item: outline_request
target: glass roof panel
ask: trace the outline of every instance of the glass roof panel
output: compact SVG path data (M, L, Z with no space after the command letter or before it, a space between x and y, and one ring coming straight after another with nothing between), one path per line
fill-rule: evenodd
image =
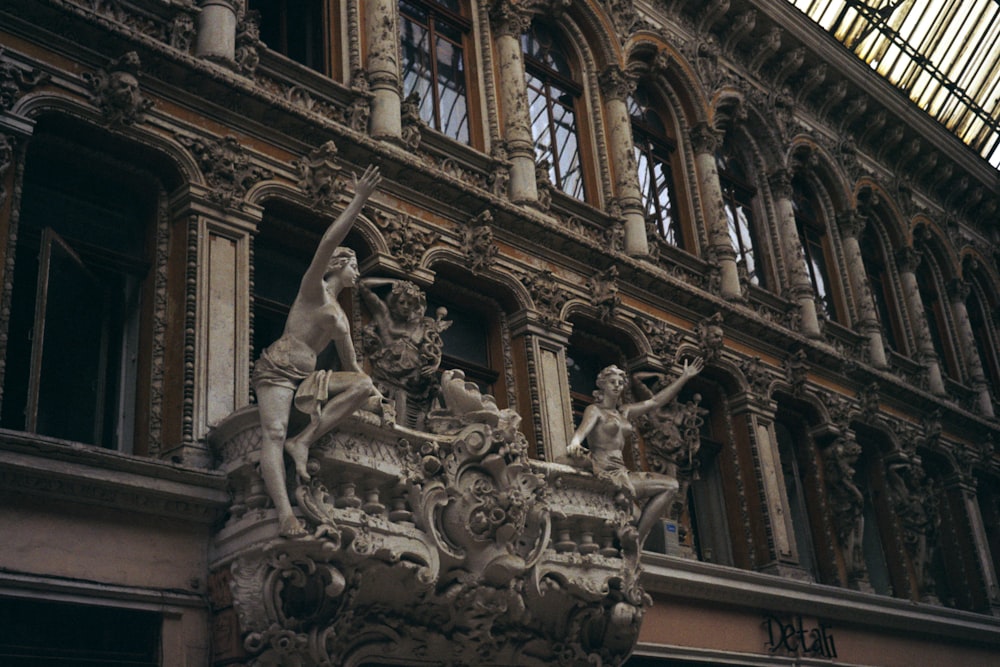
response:
M1000 168L1000 0L828 0L787 0L826 30L880 74L907 94L912 101L944 125L995 167Z

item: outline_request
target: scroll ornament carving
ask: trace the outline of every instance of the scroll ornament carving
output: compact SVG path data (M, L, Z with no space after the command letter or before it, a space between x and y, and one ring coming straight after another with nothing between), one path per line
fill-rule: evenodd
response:
M5 49L0 46L0 110L10 110L18 99L25 93L35 87L43 84L52 79L50 75L37 69L27 71L17 66L5 53Z
M621 303L621 298L618 294L618 287L617 283L618 271L616 266L612 266L605 270L597 273L587 279L587 287L590 292L590 303L597 309L599 320L607 322L614 318Z
M260 62L260 50L263 45L260 39L260 13L256 9L244 12L237 27L235 57L235 62L240 73L252 77Z
M181 11L175 16L170 25L169 32L169 45L174 48L186 53L190 51L196 34L196 28L195 21L191 14L185 11Z
M567 294L557 283L552 272L546 269L530 276L522 276L522 282L528 289L531 294L535 307L542 316L543 322L550 326L559 321L562 307L569 298Z
M111 125L130 125L143 120L145 112L154 106L153 101L145 98L140 91L138 76L141 65L137 54L133 51L125 54L110 64L109 70L99 70L92 74L84 74L84 79L90 88L92 101L100 110L106 122Z
M498 142L494 147L491 153L491 169L487 177L487 187L494 196L501 197L506 196L510 177L510 169L511 165L508 159L508 150Z
M463 230L462 237L462 249L466 256L466 264L475 275L487 270L492 266L498 253L498 248L494 242L491 224L493 220L492 212L485 210L468 221Z
M293 165L298 171L300 179L299 186L310 198L315 208L325 208L331 206L346 189L346 184L341 175L341 168L336 161L338 150L335 143L331 140L315 149L301 160L294 161Z
M293 539L265 540L244 548L229 565L234 604L252 666L342 664L351 656L421 655L430 660L443 655L458 664L579 665L620 665L631 651L648 598L639 586L638 551L624 538L633 531L631 514L609 510L606 498L567 479L552 485L541 467L527 458L528 442L519 430L520 416L512 410L499 408L459 371L446 371L441 376L442 407L429 411L424 432L389 425L364 426L356 413L341 431L324 435L313 449L312 480L297 492L308 535ZM559 551L553 540L553 511L558 506L564 533L580 535L580 548ZM603 547L590 549L586 535L599 526ZM354 496L353 483L370 490Z
M807 380L807 373L809 368L807 354L803 349L800 349L785 359L784 363L786 374L786 380L791 386L793 395L797 396L801 395L805 387Z
M771 382L775 379L772 371L766 367L758 356L741 361L740 367L746 379L750 392L757 398L765 400L769 398Z
M271 171L252 165L250 158L234 136L230 135L222 139L213 141L179 136L178 140L196 155L201 169L211 190L209 197L220 205L227 208L238 206L250 187L262 180L273 177Z
M401 137L403 144L412 150L416 150L420 145L422 129L427 126L420 116L420 110L421 100L420 95L416 90L407 96L403 101L401 107L401 112L402 132Z
M653 353L664 360L671 360L681 336L680 331L672 329L661 321L656 321L638 315L635 320L637 326L645 335Z
M378 212L373 215L376 222L386 233L386 240L392 252L404 270L411 271L418 267L425 252L441 236L436 232L419 230L409 215L403 214L391 216Z
M552 202L552 194L555 188L550 177L551 164L547 159L541 159L536 164L535 174L537 186L537 205L540 210L545 211L550 210Z

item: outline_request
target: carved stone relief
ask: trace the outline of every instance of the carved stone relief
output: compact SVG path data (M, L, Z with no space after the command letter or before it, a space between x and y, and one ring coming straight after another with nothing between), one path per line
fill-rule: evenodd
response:
M192 138L181 135L178 140L195 154L210 190L209 197L224 208L238 208L248 189L258 182L273 177L271 172L252 163L250 157L235 136L230 135L220 140L208 140L200 138Z
M153 101L145 98L140 91L138 76L141 65L137 54L133 51L125 54L111 63L108 70L99 70L92 74L83 75L90 88L93 103L100 109L106 122L111 125L130 125L143 120L145 112L154 106Z

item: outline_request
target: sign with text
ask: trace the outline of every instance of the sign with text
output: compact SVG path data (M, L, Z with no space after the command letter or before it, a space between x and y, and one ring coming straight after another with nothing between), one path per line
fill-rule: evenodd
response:
M801 615L787 616L767 614L762 624L767 634L765 646L771 654L776 654L827 658L832 659L838 656L829 624L817 621L815 627L806 627Z

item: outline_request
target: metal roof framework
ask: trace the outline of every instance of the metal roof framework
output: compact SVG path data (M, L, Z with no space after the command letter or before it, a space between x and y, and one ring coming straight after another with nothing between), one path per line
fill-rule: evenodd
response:
M822 0L788 0L896 87L996 168L1000 168L1000 0Z

